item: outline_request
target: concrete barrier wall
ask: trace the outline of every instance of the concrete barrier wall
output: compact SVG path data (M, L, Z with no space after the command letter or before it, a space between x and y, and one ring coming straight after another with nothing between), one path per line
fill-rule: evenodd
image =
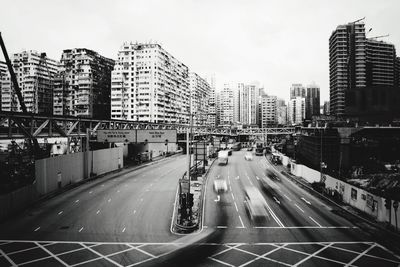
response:
M70 154L49 158L39 160L35 162L36 182L36 187L39 195L44 195L70 184L78 182L89 177L90 172L98 175L118 169L123 167L123 147L115 147L117 148L112 148L86 152L82 152Z
M21 211L36 201L38 198L35 185L31 184L10 193L4 195L0 195L0 221L4 220L17 213Z
M373 217L378 221L383 222L389 222L389 216L391 216L391 224L396 227L396 216L398 224L400 224L400 210L396 214L392 205L391 208L391 214L385 206L385 198L372 194L365 190L325 174L324 175L326 189L333 194L336 190L342 197L343 202L350 205L355 208L368 214ZM286 157L291 167L290 171L294 175L299 176L311 183L320 181L320 172L303 165L290 162L290 159L283 155L282 159L283 165L286 166L284 162Z

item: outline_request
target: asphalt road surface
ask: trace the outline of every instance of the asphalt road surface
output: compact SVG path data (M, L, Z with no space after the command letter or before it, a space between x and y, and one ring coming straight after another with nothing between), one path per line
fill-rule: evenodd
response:
M209 173L204 198L203 228L199 233L185 237L171 233L170 228L178 180L186 169L186 156L172 157L140 169L107 177L83 185L40 204L18 216L0 224L0 266L152 266L156 264L160 266L313 266L399 266L400 259L386 248L374 242L363 231L335 213L335 209L321 202L279 174L278 179L268 180L268 187L265 191L259 182L266 177L266 168L272 168L264 157L254 157L252 161L246 161L244 157L245 151L236 151L230 156L228 166L220 166L215 162ZM252 223L245 210L243 186L256 186L267 202L269 219L259 224ZM213 190L213 182L216 177L226 179L229 191L218 196ZM195 238L213 232L214 238L197 239ZM184 247L196 240L196 247ZM185 248L184 253L176 254L181 248Z

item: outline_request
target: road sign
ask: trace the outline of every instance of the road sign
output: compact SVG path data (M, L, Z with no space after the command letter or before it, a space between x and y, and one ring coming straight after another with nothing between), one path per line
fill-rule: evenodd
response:
M137 142L140 143L145 143L143 142L152 143L165 143L167 139L169 143L176 143L177 141L177 130L137 130Z
M132 142L132 143L136 142L136 130L97 130L97 141L100 142L108 142L121 143L125 143Z

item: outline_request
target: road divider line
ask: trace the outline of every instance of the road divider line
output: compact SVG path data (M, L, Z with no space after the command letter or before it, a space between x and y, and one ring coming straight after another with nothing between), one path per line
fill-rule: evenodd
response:
M136 210L134 210L133 213L134 215L136 212Z
M92 191L90 191L89 194L92 194Z
M258 176L255 176L257 180L260 180Z
M79 199L78 199L74 202L77 203L79 202Z
M111 198L107 200L109 201L107 202L111 202Z
M293 204L301 211L304 213L304 210L302 208L297 205L297 203Z
M84 228L85 227L81 227L79 230L80 233Z
M320 227L322 228L322 225L320 224L314 219L310 216L308 217L316 224Z
M64 212L62 211L61 211L57 214L60 215Z
M124 233L126 229L125 226L122 231Z
M280 201L274 196L273 195L274 200L280 205Z
M278 217L277 216L273 211L269 205L267 204L269 203L265 203L268 210L273 218L277 223L277 224L283 228L285 227Z
M0 256L3 256L11 265L11 266L15 267L13 266L18 266L12 259L8 257L8 256L4 251L0 249Z
M231 192L231 194L234 201L235 199L233 192Z
M234 202L235 208L238 213L238 208L236 202Z
M217 228L223 229L227 228L227 226L217 226Z
M99 214L100 212L100 210L97 210L96 214Z
M40 226L38 227L34 230L35 232L39 230L40 230L41 227Z

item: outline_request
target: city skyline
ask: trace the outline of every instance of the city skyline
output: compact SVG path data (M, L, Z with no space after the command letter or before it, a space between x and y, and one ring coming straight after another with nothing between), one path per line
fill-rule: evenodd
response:
M221 90L224 83L251 82L258 81L268 94L289 100L289 88L292 83L308 83L314 81L321 87L321 102L329 99L329 64L328 41L330 35L337 26L365 17L366 28L373 28L368 37L387 34L391 35L381 40L398 46L400 42L400 35L396 30L396 12L399 2L386 0L383 4L376 1L354 1L349 4L344 1L336 1L332 6L316 1L297 2L287 1L285 5L281 4L257 2L247 3L236 1L229 4L225 1L212 2L208 1L199 3L175 1L162 2L156 1L149 3L116 1L112 4L88 2L76 4L55 1L27 2L18 1L7 7L8 12L1 17L2 33L10 54L18 53L25 49L46 52L50 58L59 59L64 49L82 47L94 50L107 57L116 59L119 46L123 41L144 42L158 42L168 51L203 77L212 73L216 74L217 89ZM57 19L57 9L66 14L73 13L74 21ZM13 16L16 12L25 14L16 25ZM148 19L143 15L151 11L155 19ZM379 19L384 11L385 19ZM96 11L90 8L96 5Z

